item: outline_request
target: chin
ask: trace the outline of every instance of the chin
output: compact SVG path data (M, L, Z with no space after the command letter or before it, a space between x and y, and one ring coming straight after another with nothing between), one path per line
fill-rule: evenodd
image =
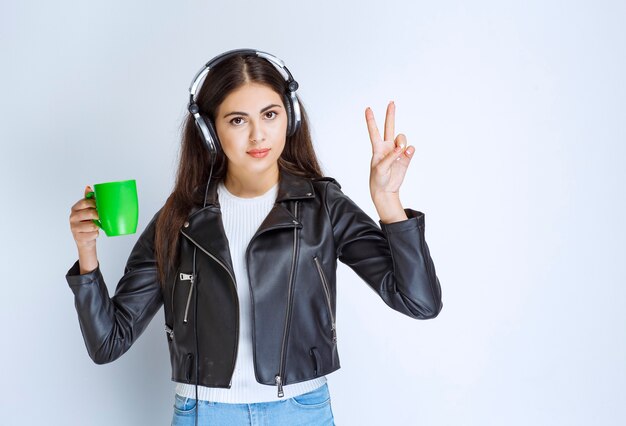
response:
M229 170L235 171L236 170L241 170L247 173L262 174L268 172L273 169L278 167L278 159L271 159L267 158L261 159L255 159L253 158L238 165L229 164Z

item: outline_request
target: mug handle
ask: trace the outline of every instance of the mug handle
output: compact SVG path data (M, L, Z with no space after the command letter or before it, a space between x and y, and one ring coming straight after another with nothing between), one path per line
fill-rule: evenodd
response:
M95 195L94 191L91 191L87 193L85 197L86 199L90 199L95 197ZM92 219L93 222L100 228L102 228L102 224L101 224L100 220L96 219Z

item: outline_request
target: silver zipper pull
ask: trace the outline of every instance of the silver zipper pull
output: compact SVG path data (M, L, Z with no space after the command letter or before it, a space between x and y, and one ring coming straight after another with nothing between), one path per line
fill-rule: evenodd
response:
M276 375L275 378L276 385L278 386L278 397L282 398L283 397L284 397L283 387L282 380L280 375Z
M180 279L181 281L185 281L190 280L188 281L193 281L193 275L190 274L180 273Z
M169 339L172 340L173 340L174 336L174 333L172 329L166 325L165 326L165 330L168 335Z
M183 281L190 281L190 286L185 309L184 314L183 323L188 323L188 316L191 299L193 293L194 287L194 278L192 274L190 274L180 273L180 280Z

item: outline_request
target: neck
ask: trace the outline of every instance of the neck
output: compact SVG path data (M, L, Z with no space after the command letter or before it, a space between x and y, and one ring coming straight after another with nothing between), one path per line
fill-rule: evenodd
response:
M224 185L230 193L238 197L245 198L253 198L264 194L278 182L279 178L279 171L277 166L275 169L269 170L265 173L261 174L237 173L228 170L224 181Z

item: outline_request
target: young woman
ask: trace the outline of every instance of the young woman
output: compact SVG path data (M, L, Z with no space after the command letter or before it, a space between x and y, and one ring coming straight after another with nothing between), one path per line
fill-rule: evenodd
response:
M89 355L97 363L111 362L123 354L140 335L162 305L164 309L166 335L170 353L173 380L177 383L172 424L334 425L326 376L339 368L335 314L337 258L352 268L390 307L415 319L435 318L442 308L440 285L424 237L424 213L402 207L398 193L414 151L403 134L394 135L394 103L388 105L382 139L370 108L364 111L372 147L370 193L380 218L380 227L343 193L335 180L322 175L311 142L307 116L296 94L297 84L282 61L264 52L237 49L214 58L197 74L190 88L189 114L184 127L180 162L173 192L148 225L133 248L114 296L109 298L96 255L97 226L91 221L98 218L93 199L80 199L71 209L70 226L78 248L78 260L65 276L75 296L75 304Z

